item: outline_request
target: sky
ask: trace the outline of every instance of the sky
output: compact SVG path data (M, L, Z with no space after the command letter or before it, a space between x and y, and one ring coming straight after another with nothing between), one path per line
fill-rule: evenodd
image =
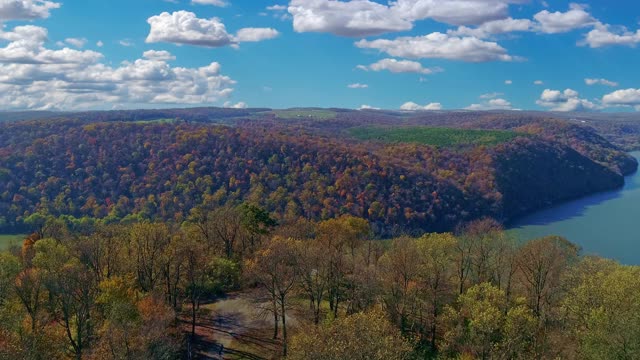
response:
M0 110L68 110L158 108L198 106L287 108L294 107L382 108L408 110L497 109L571 111L640 111L640 2L633 0L594 0L579 2L552 0L219 0L0 0Z

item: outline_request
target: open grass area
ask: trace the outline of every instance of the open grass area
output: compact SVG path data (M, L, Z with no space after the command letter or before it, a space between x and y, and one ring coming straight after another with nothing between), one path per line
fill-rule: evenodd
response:
M390 143L414 143L444 147L464 145L485 145L490 146L506 142L520 135L520 134L510 131L492 130L480 130L426 127L422 126L414 126L410 127L360 127L349 129L350 135L361 140L375 140Z
M0 234L0 251L8 249L11 245L20 245L25 236L21 234L15 235Z
M325 120L334 119L338 115L334 111L322 109L290 109L286 110L277 110L273 112L278 118L283 119L296 119L309 118L321 120Z
M139 120L131 121L132 123L139 124L143 124L162 123L172 123L177 120L173 118L165 118L161 119L157 119L143 120Z

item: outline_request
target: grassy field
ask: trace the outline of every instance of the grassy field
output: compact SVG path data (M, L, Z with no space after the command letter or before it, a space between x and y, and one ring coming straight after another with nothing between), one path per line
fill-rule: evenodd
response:
M292 119L311 118L321 120L325 120L334 119L336 116L336 112L328 110L320 109L291 109L287 110L277 110L273 112L278 118L283 119Z
M0 234L0 251L4 250L8 248L12 245L20 245L21 241L23 240L25 235L12 235Z
M489 130L479 130L425 127L421 126L414 127L363 127L353 128L349 130L350 135L361 140L376 140L391 143L416 143L444 147L462 145L485 145L489 146L494 145L508 141L520 135L512 131Z

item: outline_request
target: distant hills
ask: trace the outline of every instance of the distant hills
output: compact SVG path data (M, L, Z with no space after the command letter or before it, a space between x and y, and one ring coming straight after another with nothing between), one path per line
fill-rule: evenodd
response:
M110 111L74 113L2 113L0 127L0 230L24 230L23 219L38 210L80 221L116 222L155 219L183 222L193 207L206 203L218 204L248 202L264 207L283 223L302 217L320 220L348 213L369 219L379 235L451 230L463 222L487 216L503 221L561 201L622 186L623 176L637 170L637 161L624 152L639 148L640 121L635 114L616 114L609 118L602 114L575 115L528 112L478 112L462 111L412 112L310 108L281 110L253 109L193 108L185 109Z

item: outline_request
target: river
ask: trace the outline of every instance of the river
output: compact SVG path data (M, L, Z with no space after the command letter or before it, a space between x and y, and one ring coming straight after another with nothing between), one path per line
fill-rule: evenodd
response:
M581 246L585 255L597 255L608 258L614 259L624 264L633 265L640 265L640 171L625 178L625 186L618 190L596 194L533 213L518 220L509 226L511 232L515 234L520 240L528 240L549 235L560 235ZM640 151L631 153L634 157L640 161Z

